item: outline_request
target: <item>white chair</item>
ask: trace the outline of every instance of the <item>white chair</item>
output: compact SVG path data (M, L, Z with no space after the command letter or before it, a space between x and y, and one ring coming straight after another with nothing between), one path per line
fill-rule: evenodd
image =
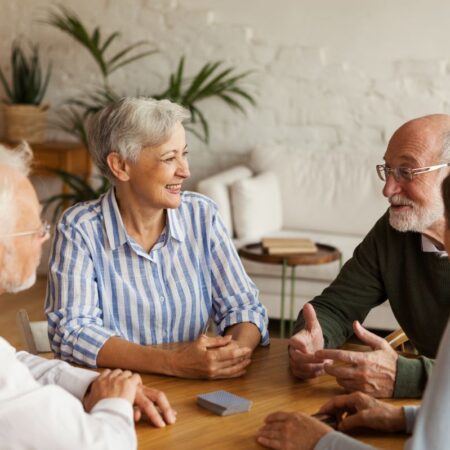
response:
M47 321L42 321L30 322L26 309L20 309L16 315L17 323L21 336L22 342L28 352L34 354L47 352L51 352L50 344L47 332Z

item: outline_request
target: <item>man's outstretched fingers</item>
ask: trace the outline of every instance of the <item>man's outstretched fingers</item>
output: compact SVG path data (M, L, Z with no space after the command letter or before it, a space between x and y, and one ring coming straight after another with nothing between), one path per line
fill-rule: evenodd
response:
M380 349L384 349L389 346L386 340L367 330L358 322L360 321L353 321L353 328L356 335L363 343L368 345L374 350Z

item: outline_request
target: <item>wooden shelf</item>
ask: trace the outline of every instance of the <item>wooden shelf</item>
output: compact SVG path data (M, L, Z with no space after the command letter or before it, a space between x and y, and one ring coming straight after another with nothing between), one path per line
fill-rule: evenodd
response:
M57 141L49 142L35 144L29 144L33 152L34 156L32 166L32 174L42 176L55 176L46 168L58 169L82 176L86 181L91 173L92 166L89 154L87 150L83 144L80 143ZM9 147L13 147L17 145L9 142L4 142Z

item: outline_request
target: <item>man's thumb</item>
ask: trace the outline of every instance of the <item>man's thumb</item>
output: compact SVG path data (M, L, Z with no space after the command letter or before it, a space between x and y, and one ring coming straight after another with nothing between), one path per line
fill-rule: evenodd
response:
M303 309L303 313L305 321L306 326L305 327L308 332L312 331L314 327L319 326L319 325L315 311L312 305L308 303L306 303Z
M373 333L370 332L363 327L358 321L353 321L353 328L356 335L363 343L369 345L373 350L382 349L387 345L388 345L386 341L382 338Z

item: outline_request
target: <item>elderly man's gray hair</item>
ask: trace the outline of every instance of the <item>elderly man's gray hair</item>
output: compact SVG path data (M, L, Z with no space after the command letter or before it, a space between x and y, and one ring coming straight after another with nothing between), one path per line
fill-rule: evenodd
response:
M124 160L135 162L143 147L163 144L169 137L175 125L190 118L190 113L185 108L168 100L158 100L143 97L135 98L129 97L120 100L107 106L95 114L90 120L88 126L88 144L90 153L100 172L114 182L114 178L107 163L107 157L110 152L117 152Z
M0 176L0 242L5 242L5 235L11 232L14 226L16 218L14 189L12 176ZM0 167L4 167L12 169L26 176L29 174L30 167L30 163L32 159L32 152L28 145L24 142L14 149L10 149L0 144Z

